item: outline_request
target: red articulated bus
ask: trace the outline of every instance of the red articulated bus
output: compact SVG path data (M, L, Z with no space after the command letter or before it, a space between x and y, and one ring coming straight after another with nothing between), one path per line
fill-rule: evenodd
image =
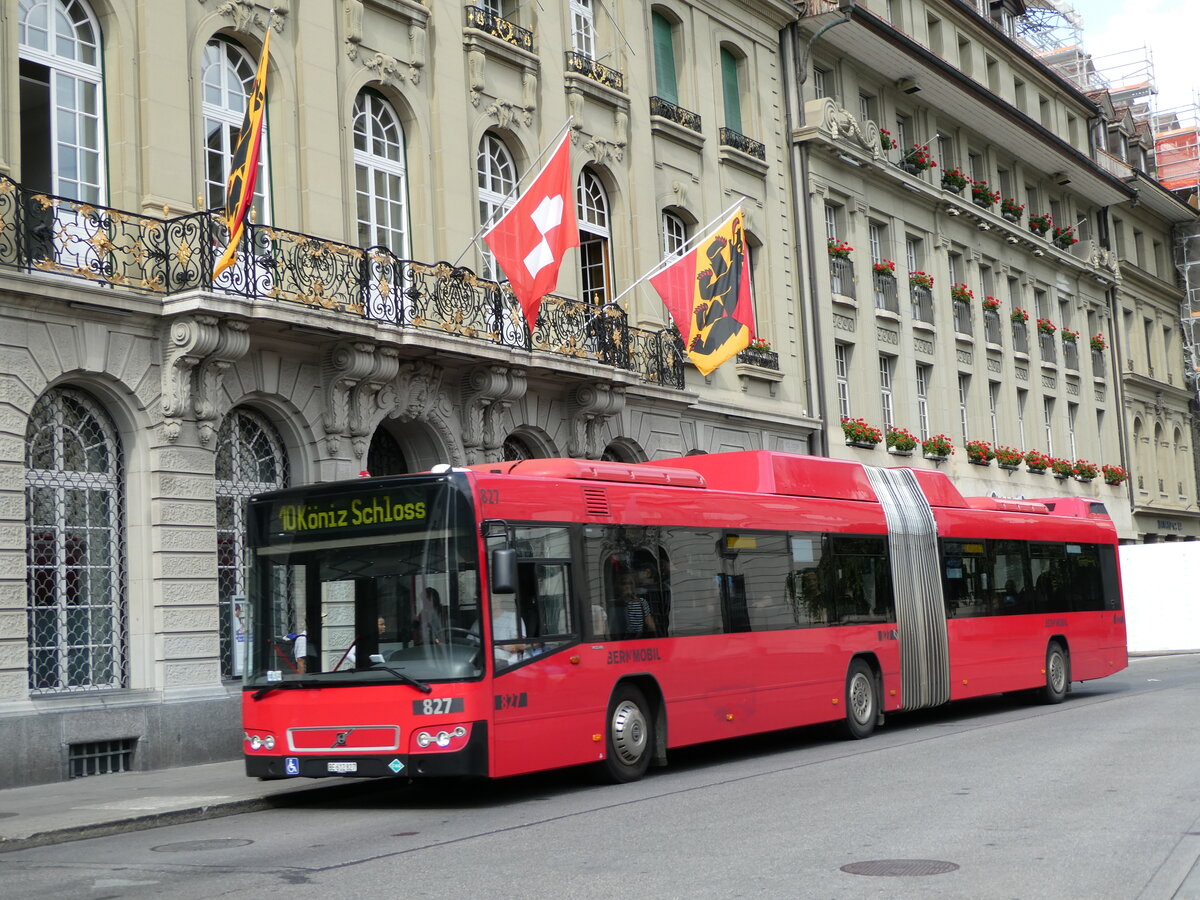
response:
M616 782L637 779L675 747L821 722L841 721L856 739L870 735L886 714L997 692L1031 690L1049 702L1062 702L1072 682L1104 677L1128 665L1114 528L1100 504L1072 499L1029 501L963 497L942 473L755 450L628 464L569 459L534 459L302 487L259 496L250 502L251 571L243 701L247 773L259 777L506 775L591 763Z

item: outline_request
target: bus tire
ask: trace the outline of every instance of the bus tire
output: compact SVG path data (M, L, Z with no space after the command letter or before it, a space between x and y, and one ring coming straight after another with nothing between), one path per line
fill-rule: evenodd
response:
M1047 648L1045 669L1046 673L1046 681L1045 686L1039 690L1039 699L1046 704L1057 704L1063 702L1067 694L1070 682L1069 667L1069 658L1061 644L1056 641L1051 641Z
M602 766L605 779L613 783L626 783L635 781L643 777L649 765L655 747L654 720L642 690L634 685L626 683L618 686L609 704L606 722L606 757Z
M876 679L873 670L864 660L855 658L850 664L846 679L845 702L845 727L849 737L855 739L863 739L872 735L876 727L879 713L879 702Z

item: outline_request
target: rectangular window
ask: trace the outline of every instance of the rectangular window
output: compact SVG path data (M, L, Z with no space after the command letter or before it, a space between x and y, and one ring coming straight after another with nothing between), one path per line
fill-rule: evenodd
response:
M595 28L593 0L569 0L569 8L572 25L572 49L590 59L595 59Z
M830 97L829 87L831 80L831 72L830 70L814 64L813 69L813 86L815 97Z
M1034 289L1035 305L1036 318L1050 318L1050 311L1048 307L1048 300L1046 291L1039 289Z
M982 154L968 151L968 159L969 175L972 180L986 180L986 173Z
M960 70L967 76L973 76L974 70L973 52L970 39L961 34L957 34L957 45L959 65Z
M997 94L1000 92L999 74L999 64L997 60L991 56L987 56L986 61L987 83L989 90Z
M1026 92L1026 85L1024 81L1018 78L1014 78L1014 106L1022 112L1026 112L1027 99Z
M1039 102L1039 119L1042 125L1048 128L1052 128L1052 107L1049 98L1039 94L1038 100Z
M1012 173L1009 169L1001 168L997 171L998 181L998 187L1002 195L1002 199L1006 199L1015 197L1013 190Z
M1068 447L1071 459L1074 460L1078 459L1078 452L1076 438L1076 427L1079 404L1072 402L1068 402L1067 406L1068 412L1067 422L1068 432Z
M838 208L832 204L826 204L824 208L824 218L825 222L827 239L836 240L839 238L838 218Z
M1046 453L1052 456L1054 452L1053 433L1053 424L1054 398L1047 397L1043 399L1044 436L1046 447Z
M846 344L838 343L835 347L835 363L837 390L840 417L849 418L851 414L849 374L849 365L848 360L849 350Z
M859 96L860 116L860 120L864 123L870 121L878 121L878 108L876 98L869 94L860 92Z
M905 242L906 256L906 261L909 272L922 271L922 250L920 238L907 237Z
M929 383L931 375L931 366L917 364L916 369L916 393L918 412L918 422L920 433L920 438L924 440L930 438L929 413Z
M928 45L930 50L935 54L942 56L944 48L943 45L942 24L940 19L931 15L927 17L927 25Z
M963 259L961 254L957 252L952 252L948 254L948 259L950 279L952 283L956 283L963 282L964 278L963 272L964 268Z
M994 285L991 265L981 265L979 270L980 276L980 287L984 296L994 296Z
M1039 193L1036 187L1031 185L1025 185L1027 209L1028 216L1044 214L1044 210L1040 208L1040 200Z
M988 385L989 405L989 411L991 431L991 440L993 444L999 443L999 413L1000 391L1000 382L989 381Z
M912 126L912 120L910 116L897 114L895 127L896 129L895 138L899 147L903 151L907 151L910 147L913 133Z
M1025 413L1028 394L1027 390L1018 388L1016 392L1018 436L1021 448L1025 448L1027 445L1026 440Z
M884 259L884 228L881 224L872 222L868 229L870 249L872 263L877 263Z
M948 171L953 169L957 166L954 140L952 136L939 134L937 138L937 160L943 171Z
M677 76L674 47L674 30L670 21L664 16L656 12L652 16L653 41L657 96L677 106L679 101L678 95Z
M958 394L959 404L961 437L964 444L969 440L969 419L968 415L969 405L969 389L970 375L959 374L958 379Z
M740 78L737 59L730 50L722 47L720 55L721 62L724 114L724 121L725 127L739 134L745 134L744 129L741 108L741 91Z
M1146 268L1145 246L1145 238L1143 232L1135 229L1133 233L1134 257L1134 261L1138 267L1144 269Z
M894 357L881 354L879 358L879 371L881 398L881 405L885 430L892 428L895 424L892 384L892 374L894 363Z

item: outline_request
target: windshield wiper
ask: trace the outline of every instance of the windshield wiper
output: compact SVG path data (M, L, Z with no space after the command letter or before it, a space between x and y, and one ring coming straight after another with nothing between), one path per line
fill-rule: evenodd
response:
M428 684L417 680L409 676L403 672L386 664L381 654L372 654L369 658L372 664L371 668L381 668L391 673L402 682L411 686L426 694L431 693L432 687Z
M287 689L291 689L316 686L317 682L310 680L302 680L300 681L282 681L266 685L260 688L252 694L252 699L257 700L276 690Z

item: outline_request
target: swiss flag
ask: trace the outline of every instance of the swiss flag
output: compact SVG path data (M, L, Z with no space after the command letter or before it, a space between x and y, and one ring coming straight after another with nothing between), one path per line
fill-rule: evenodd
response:
M580 246L571 175L568 132L541 171L508 212L483 235L508 281L525 315L531 332L535 327L541 299L555 288L561 263L567 248Z

